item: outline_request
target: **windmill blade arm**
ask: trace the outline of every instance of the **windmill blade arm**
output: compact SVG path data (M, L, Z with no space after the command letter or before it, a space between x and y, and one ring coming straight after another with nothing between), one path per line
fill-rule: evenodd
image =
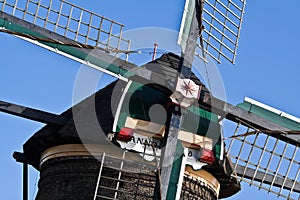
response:
M255 170L241 165L236 165L235 171L238 176L241 179L246 182L251 182L256 181L261 183L262 182L265 184L271 185L274 179L273 187L274 186L281 188L281 187L288 190L293 190L293 192L295 192L300 193L300 184L299 182L295 182L294 184L294 180L290 179L291 178L286 178L277 176L276 177L272 174L267 174L264 172L259 171L255 172Z
M0 112L2 112L10 114L24 118L43 123L50 124L59 125L63 125L66 123L66 119L58 115L57 115L43 111L22 106L6 102L2 101L0 101Z
M208 110L210 110L215 113L220 115L227 119L237 123L240 123L246 126L254 129L266 131L270 131L270 135L283 141L287 141L291 144L299 146L300 142L299 135L295 134L278 134L278 132L285 133L283 132L289 133L290 129L287 128L266 119L248 111L239 107L233 105L225 102L219 99L212 97L207 101L202 93L198 102L201 108ZM276 133L273 133L274 130L276 130Z
M2 29L1 31L15 35L27 41L64 56L83 64L101 71L115 77L120 79L127 80L123 76L127 71L136 67L136 65L121 59L115 57L107 53L107 49L102 48L98 47L93 48L89 45L85 45L63 36L55 32L50 31L39 26L23 20L11 15L4 12L0 11L0 26ZM112 49L111 52L119 51L119 54L123 52L120 50ZM132 53L129 50L128 53Z

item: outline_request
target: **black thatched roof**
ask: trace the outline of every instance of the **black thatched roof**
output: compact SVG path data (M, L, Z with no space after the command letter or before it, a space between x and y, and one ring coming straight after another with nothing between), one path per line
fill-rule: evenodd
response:
M76 124L80 124L79 130L86 133L85 142L89 142L91 144L99 144L106 141L104 137L99 132L98 128L100 123L104 133L107 133L111 131L113 122L113 116L111 108L111 97L113 89L116 83L114 82L78 104L61 114L62 116L70 118L64 126L47 125L45 126L37 132L23 145L24 153L29 163L37 169L39 169L39 163L41 154L47 149L51 147L66 144L81 144L82 142L78 133L77 128L74 121L76 121ZM95 120L93 115L89 114L93 112L94 108L96 111L96 115L98 119ZM72 115L75 114L76 116Z
M73 107L62 113L61 116L69 119L67 123L63 126L47 125L34 134L23 146L25 156L31 165L38 169L39 167L39 162L42 152L51 147L64 144L78 144L82 143L77 131L78 127L75 126L74 121L74 116L77 124L80 123L80 132L85 132L85 142L96 143L98 144L104 141L103 135L100 134L98 128L99 122L104 134L111 132L113 123L113 118L115 110L114 106L118 103L111 102L111 98L113 90L122 90L126 83L119 81L117 85L115 81L107 86ZM153 72L162 76L165 80L174 79L178 74L178 69L180 60L179 56L172 53L168 53L153 61L142 66L143 67ZM202 84L198 78L193 73L191 79L198 84ZM95 108L98 121L94 121L92 113L94 108ZM75 109L76 116L72 115ZM115 102L121 97L116 97ZM115 88L116 84L118 88Z

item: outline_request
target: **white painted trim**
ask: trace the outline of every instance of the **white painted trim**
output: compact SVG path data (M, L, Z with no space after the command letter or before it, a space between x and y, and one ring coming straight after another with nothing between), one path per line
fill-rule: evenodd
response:
M257 106L262 108L279 115L296 122L299 123L300 123L300 119L296 117L279 110L272 107L264 104L255 100L252 99L248 97L246 97L245 96L244 101Z
M184 154L182 158L181 169L179 175L179 179L178 181L176 193L175 200L180 200L181 193L182 187L184 176L185 171L186 161L188 154L188 148L185 148L184 146Z
M281 116L282 116L289 119L298 123L300 123L300 119L296 117L291 115L284 112L282 112Z
M177 43L179 45L181 45L182 41L183 30L185 25L186 18L188 11L189 1L191 0L186 0L186 1L183 14L181 24L179 33Z
M116 132L116 129L118 121L122 106L123 102L128 91L130 86L131 86L132 82L133 81L128 81L128 82L123 92L118 105L116 113L114 119L113 128L113 132Z
M61 51L55 48L50 47L39 42L35 40L30 39L25 37L19 36L15 36L17 37L24 40L51 51L68 58L83 64L100 71L104 73L108 74L121 80L128 82L128 79L118 74L116 74L98 66L91 63L87 61L82 60L76 57Z

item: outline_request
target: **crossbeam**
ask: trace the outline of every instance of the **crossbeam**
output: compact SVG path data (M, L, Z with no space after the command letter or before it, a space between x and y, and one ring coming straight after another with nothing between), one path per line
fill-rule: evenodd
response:
M63 125L66 123L67 119L62 116L43 111L35 109L22 106L15 104L2 101L0 101L0 112L2 112L10 114L24 118L43 123L47 124L60 125L62 126Z
M296 134L280 134L280 132L288 132L291 130L263 118L250 112L216 98L212 97L210 102L205 102L199 99L199 104L202 109L210 110L214 113L218 114L231 121L242 124L248 127L262 131L276 131L270 133L270 135L283 141L287 142L296 146L299 146L300 142L300 137Z
M248 167L237 165L235 169L235 173L236 172L238 176L243 177L247 179L249 179L249 181L253 179L258 182L262 182L270 185L274 181L273 185L280 188L283 187L284 189L291 190L294 192L300 193L300 183L293 180L289 178L286 179L282 177L273 175L274 174L267 174L266 176L264 172L257 171ZM242 180L245 181L245 179Z

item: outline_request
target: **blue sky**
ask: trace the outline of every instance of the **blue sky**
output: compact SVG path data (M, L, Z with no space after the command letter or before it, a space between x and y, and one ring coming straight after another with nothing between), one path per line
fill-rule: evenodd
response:
M245 19L243 24L237 60L234 66L225 61L218 66L225 85L227 101L233 104L241 103L246 95L247 96L300 118L299 100L300 94L298 90L300 69L299 62L299 52L300 40L299 36L300 28L299 22L300 16L298 9L300 5L300 0L291 0L287 2L272 0L254 1L247 2ZM9 35L0 32L0 100L11 102L59 114L71 106L73 86L80 64ZM130 30L136 28L152 27L167 28L178 32L184 3L183 1L166 0L162 1L157 0L147 1L102 0L97 2L90 0L83 1L77 0L71 0L76 4L125 24L125 30ZM2 137L0 144L0 156L1 168L0 172L1 182L0 192L3 199L21 199L22 168L20 164L15 162L12 157L13 151L22 151L22 144L35 132L41 128L43 124L5 114L0 113L0 130ZM244 184L241 192L230 199L277 199L276 195L269 195L265 192ZM39 175L34 169L30 169L30 182L29 199L33 199L36 192L35 186ZM151 56L144 55L145 62L150 60ZM98 73L92 69L90 73Z

